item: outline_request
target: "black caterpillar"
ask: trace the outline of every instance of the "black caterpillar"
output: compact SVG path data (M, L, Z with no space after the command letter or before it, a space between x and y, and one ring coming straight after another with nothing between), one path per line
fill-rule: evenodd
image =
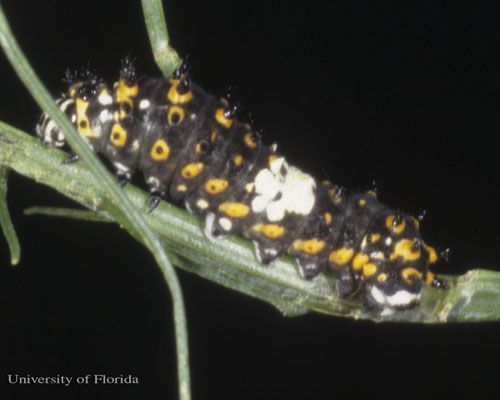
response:
M253 241L257 257L262 264L268 264L285 253L294 257L304 278L310 280L328 268L338 275L338 290L342 296L361 294L366 308L385 315L418 305L423 285L444 288L446 283L436 278L428 267L439 259L435 249L424 243L419 232L419 220L403 213L394 211L378 201L375 192L351 193L329 182L318 182L311 176L288 164L275 145L266 146L250 125L234 118L235 110L225 99L217 99L190 81L185 68L181 67L169 78L138 77L132 62L126 60L122 65L120 77L111 90L92 74L72 78L69 91L57 99L57 103L95 152L104 154L111 162L121 183L129 181L134 171L141 170L152 194L150 209L154 209L162 197L184 205L188 210L205 218L205 233L210 238L239 233ZM65 143L64 135L49 116L43 113L36 128L38 136L49 146L62 147Z

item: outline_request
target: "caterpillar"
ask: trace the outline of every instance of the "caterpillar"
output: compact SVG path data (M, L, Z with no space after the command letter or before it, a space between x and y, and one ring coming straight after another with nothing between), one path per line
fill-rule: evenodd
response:
M328 181L319 181L290 163L278 152L276 144L265 145L259 134L248 124L236 118L236 108L223 98L216 98L191 81L185 66L180 67L168 79L139 76L132 62L128 58L122 62L119 79L111 89L93 74L87 73L69 77L69 90L55 100L59 107L70 119L80 134L94 151L109 159L121 184L128 183L135 171L141 171L151 194L149 209L153 211L162 198L182 206L205 219L204 231L209 240L239 233L253 242L257 259L265 266L286 253L296 260L299 272L304 279L312 279L328 269L338 276L337 289L341 296L360 296L367 310L385 315L418 306L423 286L447 288L446 282L438 278L428 268L442 257L421 238L418 219L403 212L394 210L380 202L375 191L352 192ZM37 136L47 145L60 148L65 145L64 135L53 120L43 112L36 127ZM75 161L78 157L72 156L67 161Z

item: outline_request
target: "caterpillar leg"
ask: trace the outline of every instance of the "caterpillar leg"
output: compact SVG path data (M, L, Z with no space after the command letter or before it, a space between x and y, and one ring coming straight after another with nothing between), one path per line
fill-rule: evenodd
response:
M151 196L148 203L148 213L150 213L154 211L157 207L158 206L160 201L165 197L165 191L163 191L153 184L152 186L150 186L149 192Z
M284 254L284 249L279 246L273 247L265 245L256 240L253 240L254 248L256 256L259 262L264 265L268 265L279 257Z
M153 194L150 198L148 204L148 213L150 213L154 211L157 207L162 198L162 196L158 194Z
M153 212L157 207L160 201L165 198L166 194L164 187L158 178L152 175L146 177L146 181L149 188L149 192L151 196L148 203L148 213Z
M311 280L321 274L326 268L326 264L322 263L312 262L306 262L297 258L296 261L299 267L299 273L302 278L306 280Z
M207 238L208 239L212 241L222 238L227 235L222 232L217 223L216 215L214 213L210 212L205 216L205 218L204 233Z
M131 174L130 172L126 172L119 170L116 171L116 175L118 182L119 186L123 188L126 184L130 182L131 178Z
M346 297L353 294L357 288L357 283L353 273L350 268L344 267L337 273L338 275L337 287L341 296Z
M448 283L444 280L435 276L433 272L428 271L426 277L425 284L430 287L446 290L450 288L449 287Z

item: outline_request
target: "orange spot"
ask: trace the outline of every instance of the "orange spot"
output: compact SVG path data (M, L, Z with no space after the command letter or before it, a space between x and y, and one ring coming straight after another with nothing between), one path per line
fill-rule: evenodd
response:
M411 278L415 276L419 278L420 280L422 277L422 273L414 268L409 267L402 270L401 273L402 278L404 279L406 283L411 284L412 282Z
M219 205L218 209L226 215L233 218L244 218L249 214L250 210L249 206L243 203L235 202L225 202Z
M426 279L425 282L426 286L432 286L432 283L435 277L435 274L429 271L426 275Z
M432 265L433 264L437 262L439 258L436 251L433 247L429 246L424 243L424 245L423 246L428 253L429 255L429 261Z
M246 133L244 137L244 142L247 146L248 147L252 149L256 148L257 144L254 140L253 135L252 133Z
M369 257L366 255L362 253L357 253L354 257L352 261L352 265L354 270L359 270L369 261Z
M150 156L156 161L162 161L167 159L169 155L170 151L170 149L166 141L162 139L158 139L154 144L151 149Z
M216 178L212 178L207 180L204 186L206 192L212 195L215 195L224 192L227 188L229 184L227 180L223 179Z
M193 95L191 91L187 91L186 93L180 94L178 91L178 87L180 83L180 81L176 79L172 79L170 80L171 86L167 95L168 100L173 104L184 104L192 100Z
M282 226L275 224L256 224L251 228L255 231L262 234L267 237L271 239L275 239L280 237L284 235L285 230Z
M243 158L240 154L236 155L233 159L234 165L238 167L243 163Z
M324 220L327 225L330 225L332 221L333 217L332 219L332 214L330 212L326 212L325 214L324 212Z
M127 138L127 133L126 131L119 123L115 123L112 128L110 135L110 140L113 145L117 147L122 147L125 145Z
M401 222L395 224L396 218L394 215L391 215L386 218L386 226L390 231L396 233L394 234L399 234L403 232L406 226L406 223L404 219L401 219Z
M332 263L336 265L344 265L348 263L352 258L354 254L354 250L350 248L342 247L342 248L332 251L329 255L329 259L330 263Z
M373 263L367 263L363 265L363 269L362 273L365 278L373 276L377 271L377 266Z
M319 253L325 246L325 242L320 240L315 239L313 238L314 239L304 240L296 240L292 245L294 250L306 253L312 255Z
M225 110L224 108L220 108L216 110L215 118L218 123L228 129L232 126L233 120L225 117Z
M414 250L415 240L403 239L396 243L393 251L390 256L390 260L394 260L399 257L409 261L414 261L419 259L421 254L420 249Z
M204 168L204 164L202 163L191 163L187 165L181 170L181 176L185 178L186 179L191 179L197 176L202 172Z

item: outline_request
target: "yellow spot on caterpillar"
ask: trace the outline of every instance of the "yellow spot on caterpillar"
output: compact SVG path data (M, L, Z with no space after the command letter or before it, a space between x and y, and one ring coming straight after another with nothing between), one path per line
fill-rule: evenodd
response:
M268 238L273 239L279 238L279 237L283 236L285 230L282 226L275 224L256 224L251 228L255 231L262 234Z
M239 154L233 157L233 161L234 165L238 167L242 165L243 161L243 157Z
M330 212L326 212L325 214L324 212L324 220L326 224L326 225L330 225L332 221L333 218L331 213Z
M170 149L166 141L162 139L158 139L152 146L150 154L152 158L156 161L161 161L165 160L169 157Z
M216 141L218 136L216 131L212 131L210 138L211 141L214 142Z
M362 273L365 278L373 276L377 271L377 267L374 263L370 263L370 262L363 265L363 269Z
M121 103L120 104L119 114L119 118L115 118L115 120L120 119L124 119L130 112L133 106L133 104L132 100L126 100Z
M370 235L370 241L372 244L375 243L380 240L381 236L379 233L374 233Z
M415 245L416 241L408 239L403 239L396 243L393 251L390 256L390 260L395 260L398 256L405 260L412 261L419 260L421 253L419 248L415 249Z
M186 192L187 190L187 186L183 184L179 184L177 187L177 191L180 192Z
M93 134L92 135L92 131L89 126L89 121L87 117L85 116L81 116L83 117L78 117L77 122L78 120L78 130L81 135L89 137L97 137L97 135Z
M367 203L366 199L362 199L364 198L358 200L358 204L360 207L364 207Z
M204 186L205 191L211 195L215 195L223 192L227 189L228 185L229 184L227 180L223 179L215 178L210 178L212 179L208 179Z
M316 254L323 250L325 246L325 242L321 240L319 240L312 238L314 239L304 240L298 240L294 241L292 246L294 250L298 251L312 255Z
M216 110L215 118L218 123L228 129L232 126L233 120L228 118L227 119L225 115L225 110L224 108L220 108Z
M204 168L204 164L199 162L197 163L191 163L186 165L181 171L181 176L186 179L190 179L194 178L200 174L203 170Z
M357 253L354 257L352 261L352 265L354 270L359 270L369 261L369 257L366 255L362 253Z
M195 149L196 153L200 154L203 153L208 150L209 145L207 141L205 140L201 140L196 144Z
M88 117L86 115L87 110L89 106L89 102L84 101L80 98L77 98L76 101L77 125L78 130L81 135L87 137L92 138L96 138L100 136L97 133L91 129Z
M112 128L111 131L110 136L110 140L113 145L117 147L123 147L125 144L127 140L127 132L119 123L115 123Z
M177 106L173 106L169 108L167 115L167 120L169 125L173 125L174 126L178 125L184 120L185 114L184 110L181 107Z
M432 283L435 277L435 274L429 271L426 275L426 279L425 282L426 286L432 286Z
M420 221L416 218L412 216L411 217L414 222L417 229L421 228L420 227Z
M406 268L401 271L401 275L404 280L409 284L413 283L412 282L411 278L414 276L418 277L420 280L422 277L422 273L414 268L413 268L409 267L411 268Z
M70 87L70 88L68 92L70 97L74 97L76 94L78 89L83 86L83 82L78 82L74 84Z
M252 133L251 132L244 134L244 142L248 148L252 149L256 148L257 144L254 140L254 137Z
M377 199L377 192L374 190L369 190L365 193L367 194L376 199Z
M89 106L89 102L82 100L84 99L78 98L76 100L76 110L78 115L85 115L87 110Z
M424 243L423 245L426 251L428 252L429 256L429 261L432 265L433 264L437 262L439 258L436 251L433 247L429 246Z
M136 97L139 91L139 85L135 84L129 87L123 79L119 79L117 86L116 84L116 90L115 95L117 103L126 102L132 105L132 101L131 98Z
M329 261L334 264L339 265L344 265L348 263L352 258L354 254L354 250L351 248L342 247L342 248L330 252L329 257Z
M187 91L187 92L182 94L178 92L178 87L180 83L180 81L176 79L172 79L170 80L171 86L167 94L167 99L173 104L185 104L192 100L193 95L191 91Z
M380 273L377 278L378 281L382 283L386 282L388 278L387 274L385 273Z
M235 202L225 202L219 205L218 209L222 212L227 216L234 218L243 218L248 215L250 211L250 207L243 203Z
M403 232L406 226L406 223L404 219L401 220L401 222L397 223L395 215L391 215L386 218L386 227L392 232L396 234L399 234Z

